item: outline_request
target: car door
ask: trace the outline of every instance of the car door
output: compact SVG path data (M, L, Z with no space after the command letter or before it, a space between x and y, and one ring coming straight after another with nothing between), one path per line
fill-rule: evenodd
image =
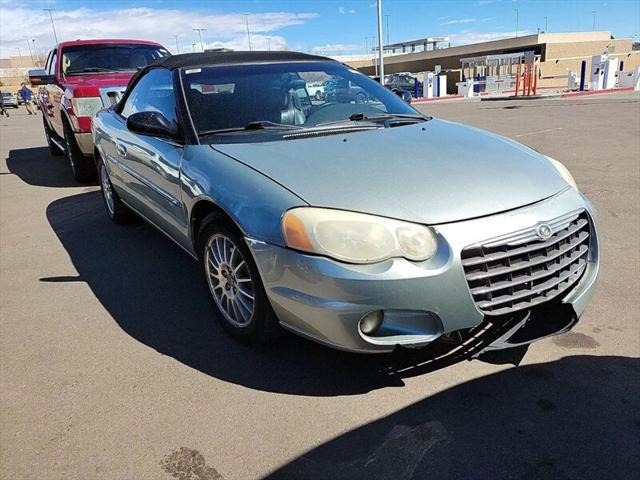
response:
M186 230L186 214L182 201L180 181L180 170L184 147L179 141L165 138L161 138L130 132L126 125L126 119L134 113L154 111L162 113L168 120L178 123L174 88L171 71L163 68L156 68L149 71L137 82L128 96L119 114L121 120L115 132L115 141L118 174L121 186L127 191L127 196L135 209L153 223L176 240L182 236Z
M56 70L58 54L57 56L57 49L53 49L49 54L45 69L46 74L55 77L56 81L44 85L40 88L42 113L46 116L51 129L59 136L62 137L63 133L61 120L60 105L63 91L57 83Z

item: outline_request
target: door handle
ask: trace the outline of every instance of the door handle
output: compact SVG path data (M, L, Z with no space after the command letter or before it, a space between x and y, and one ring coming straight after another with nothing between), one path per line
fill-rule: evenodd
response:
M123 145L119 143L117 145L117 150L120 156L125 157L127 153L127 148Z

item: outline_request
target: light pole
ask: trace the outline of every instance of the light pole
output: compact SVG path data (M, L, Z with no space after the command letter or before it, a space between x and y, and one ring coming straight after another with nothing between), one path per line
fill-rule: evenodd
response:
M202 34L203 31L206 31L206 29L202 28L195 28L192 30L198 32L200 41L201 51L204 52L204 50Z
M593 16L593 20L592 31L595 31L596 23L596 16L597 12L595 10L593 11L592 12Z
M195 53L195 49L196 43L192 43L192 52Z
M40 62L38 56L36 46L36 39L32 39L34 56L34 60L35 66L40 66Z
M177 53L180 54L180 49L178 41L178 37L180 36L176 35L173 35L174 39L175 38Z
M267 37L268 49L268 51L271 51L271 42L269 37Z
M386 43L389 44L390 44L389 22L389 17L392 15L386 14L384 15L386 22Z
M519 21L519 11L516 7L515 11L516 13L516 22L515 35L516 39L518 37Z
M250 14L245 12L244 17L245 15L245 19L247 34L249 51L252 51L251 39L250 35L250 31L248 18Z
M47 9L43 9L43 11L47 11L49 14L53 32L56 44L59 44L58 39L52 14L52 11L56 10L51 8L45 8Z
M368 55L368 37L366 36L364 37L365 41L365 55Z
M383 50L382 45L383 41L382 26L382 0L377 0L377 6L378 28L378 45L379 73L381 81L381 85L384 85L384 71Z
M545 23L545 30L544 30L546 34L548 31L548 17L546 16L544 17Z
M25 39L27 43L30 56L33 66L36 66L36 64L35 60L33 56L31 45L28 38L25 38Z

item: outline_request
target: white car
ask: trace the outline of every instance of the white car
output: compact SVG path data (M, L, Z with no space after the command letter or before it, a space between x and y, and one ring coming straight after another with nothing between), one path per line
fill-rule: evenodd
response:
M309 96L317 100L322 100L324 97L324 89L323 82L312 82L306 84L307 91Z

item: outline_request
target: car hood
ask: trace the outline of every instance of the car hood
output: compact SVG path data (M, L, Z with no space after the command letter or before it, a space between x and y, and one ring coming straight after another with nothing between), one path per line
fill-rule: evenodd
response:
M121 85L126 86L131 78L136 72L114 72L112 73L100 73L92 74L76 75L65 77L64 83L68 85L77 86L95 87L114 86L119 86Z
M566 188L567 184L544 156L514 141L473 127L435 119L428 122L405 126L338 135L272 142L215 145L214 148L261 172L290 190L311 205L362 212L427 224L445 223L497 213L537 202L553 195Z

